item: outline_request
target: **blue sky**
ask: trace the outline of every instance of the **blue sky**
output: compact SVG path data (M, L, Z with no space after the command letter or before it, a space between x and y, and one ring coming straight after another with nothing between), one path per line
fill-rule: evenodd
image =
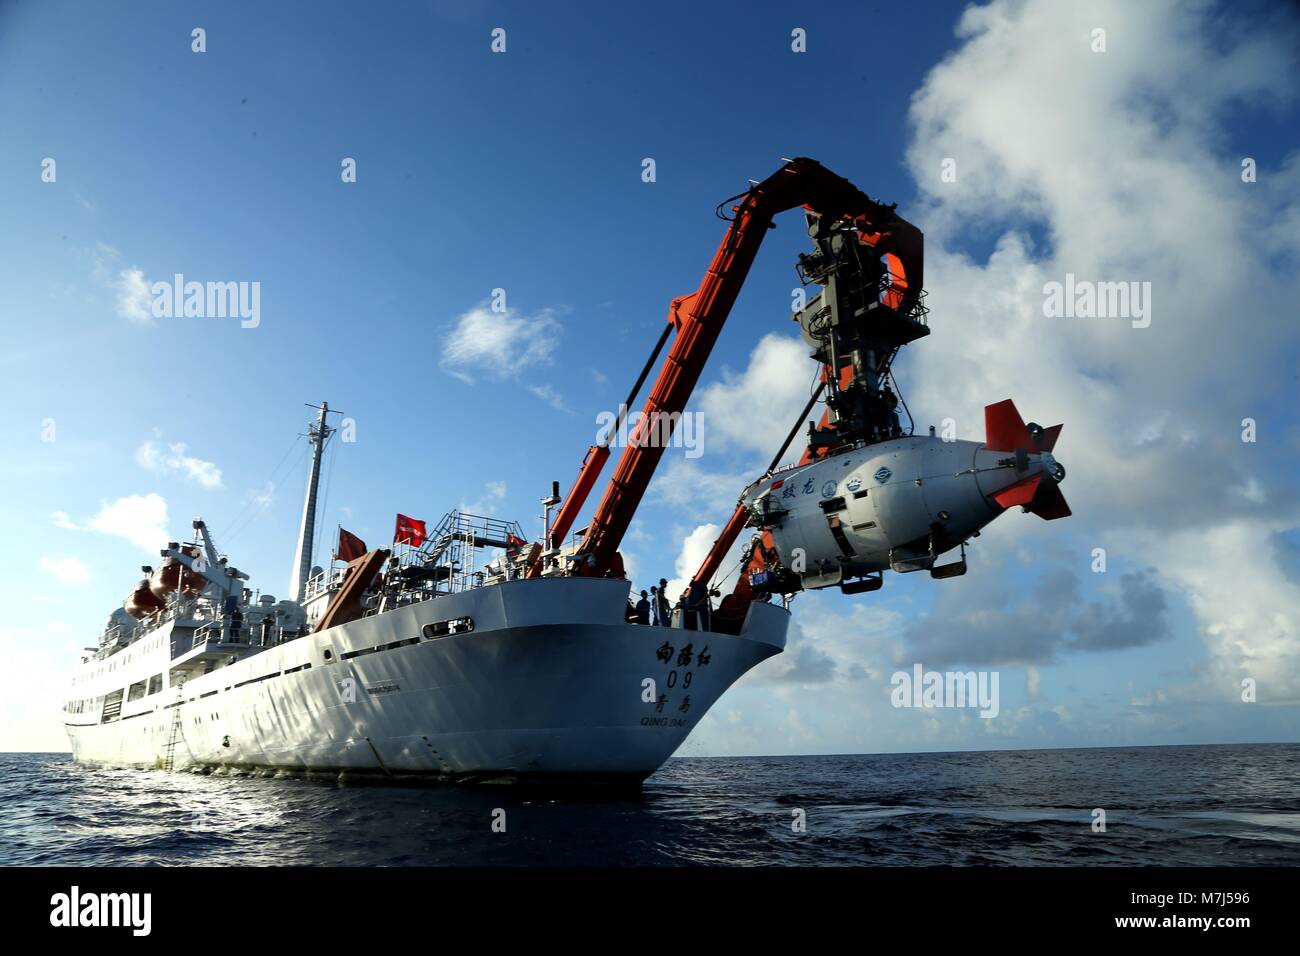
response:
M356 422L356 442L333 448L323 529L340 524L381 545L398 511L435 521L452 506L471 506L536 527L537 500L554 479L570 483L603 411L617 407L657 336L672 297L695 289L723 231L713 206L795 155L813 156L925 228L933 334L897 364L904 395L922 425L954 416L964 438L982 439L981 406L1013 396L1027 417L1067 423L1059 448L1075 519L1048 524L1018 513L999 518L957 582L894 575L875 596L803 595L789 652L732 690L686 744L686 753L877 751L1294 739L1300 689L1295 310L1298 209L1295 25L1282 11L1229 19L1219 7L1032 4L823 5L806 12L775 3L608 5L401 3L315 5L15 2L0 6L0 278L3 282L1 522L6 546L0 662L31 679L5 700L0 749L61 749L57 704L74 660L152 557L148 528L180 536L198 514L256 585L278 595L286 589L302 492L304 403L327 399ZM787 319L802 224L789 214L769 236L696 395L706 442L699 460L671 451L626 544L639 587L684 573L793 421L813 370ZM1044 320L1040 287L1065 274L1152 282L1160 309L1150 330ZM890 709L889 673L914 663L999 669L1003 717ZM131 318L132 280L259 281L261 320ZM496 288L510 307L490 341L468 340ZM1241 678L1258 679L1260 701L1240 702ZM1258 442L1238 440L1245 415L1259 420ZM957 158L957 183L937 180L945 157ZM1243 156L1257 161L1259 182L1241 182ZM807 31L807 53L791 52L791 29ZM340 181L343 158L356 159L357 182ZM193 27L206 29L207 52L191 51ZM506 29L506 53L490 52L495 27ZM1107 549L1107 572L1092 573L1095 547ZM1107 29L1107 50L1089 48L1094 27ZM42 182L43 159L56 160L57 181ZM655 159L656 182L641 181L644 158Z

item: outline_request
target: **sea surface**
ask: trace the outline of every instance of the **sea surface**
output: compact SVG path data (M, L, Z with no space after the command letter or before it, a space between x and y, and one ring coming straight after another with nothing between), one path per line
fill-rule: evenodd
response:
M640 796L537 792L508 787L353 785L331 778L276 778L83 768L65 754L0 754L0 865L471 865L1124 865L1300 865L1300 743L926 754L672 759L646 782ZM1105 809L1105 832L1094 829L1094 809Z

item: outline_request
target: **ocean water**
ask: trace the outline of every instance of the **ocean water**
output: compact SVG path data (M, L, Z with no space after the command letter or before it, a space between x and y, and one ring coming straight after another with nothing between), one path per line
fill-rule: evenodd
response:
M333 778L273 778L79 768L66 754L0 754L0 865L627 865L1300 865L1300 744L882 755L674 759L648 780L639 796L543 792L508 787L350 785ZM1105 809L1106 832L1093 831L1094 808Z

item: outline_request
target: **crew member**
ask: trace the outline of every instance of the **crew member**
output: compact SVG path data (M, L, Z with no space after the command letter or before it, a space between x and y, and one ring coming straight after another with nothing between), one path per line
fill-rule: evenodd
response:
M643 589L640 593L640 599L636 605L636 623L643 625L649 625L650 621L650 603L647 597L647 592Z
M703 629L708 630L708 616L709 604L707 586L703 581L691 581L683 601L683 608L684 626L689 630Z
M691 586L691 590L695 603L701 630L711 630L711 601L707 583L703 581L694 581Z
M672 627L672 618L671 603L667 593L667 579L661 578L659 582L658 590L659 612L660 622L661 626L668 627Z

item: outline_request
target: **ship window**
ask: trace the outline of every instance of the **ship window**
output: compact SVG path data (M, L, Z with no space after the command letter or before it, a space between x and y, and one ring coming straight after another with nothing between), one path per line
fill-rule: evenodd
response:
M423 627L423 634L426 639L434 639L452 634L467 633L474 630L474 623L471 617L463 617L446 621L431 623Z
M140 681L130 686L129 692L127 698L128 702L136 700L144 697L146 689L146 681Z
M149 679L147 695L151 695L160 692L162 689L162 674L157 674Z

